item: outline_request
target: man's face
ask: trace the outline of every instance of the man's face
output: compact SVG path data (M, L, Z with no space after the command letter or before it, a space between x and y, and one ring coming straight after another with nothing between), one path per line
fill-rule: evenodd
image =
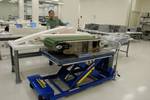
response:
M55 14L54 12L49 12L49 17L52 18L56 15Z

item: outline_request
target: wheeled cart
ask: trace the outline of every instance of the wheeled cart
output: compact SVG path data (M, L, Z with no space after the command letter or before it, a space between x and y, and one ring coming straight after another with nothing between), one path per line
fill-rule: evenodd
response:
M42 51L42 54L49 58L49 60L58 66L60 66L60 68L58 72L56 74L52 75L43 76L37 75L29 76L28 79L30 83L30 87L35 90L38 96L39 100L54 100L58 99L62 97L69 96L69 95L77 93L90 87L95 86L99 84L101 84L107 81L115 79L116 73L116 65L113 64L115 52L111 51L107 51L98 53L88 54L83 54L79 56L73 55L66 55L54 53L55 52Z

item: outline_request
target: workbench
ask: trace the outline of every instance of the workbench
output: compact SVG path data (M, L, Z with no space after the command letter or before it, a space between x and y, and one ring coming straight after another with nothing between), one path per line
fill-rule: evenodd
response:
M60 69L56 74L52 75L43 76L37 75L33 75L28 77L28 79L30 83L30 87L36 91L39 100L54 100L58 99L62 97L69 96L69 95L77 93L90 87L95 86L99 84L101 84L109 80L111 80L115 79L116 75L116 69L117 65L113 63L114 59L115 52L105 50L97 53L93 53L77 55L70 55L60 54L53 52L48 52L47 50L43 50L42 49L41 54L45 56L54 64L60 67ZM63 87L62 85L63 83Z
M12 72L15 72L16 76L16 83L20 83L21 82L19 66L19 59L22 58L35 56L39 56L40 54L41 53L37 52L32 53L34 52L28 53L19 53L19 51L18 50L14 50L11 46L9 46L10 50L11 62L12 68ZM16 34L9 34L5 33L7 34L0 34L0 41L6 41L15 40L20 38L24 36L22 33L22 35ZM2 59L1 55L1 51L0 54L0 61Z
M36 56L40 56L40 52L39 51L37 52L23 53L19 53L19 50L14 50L9 44L10 52L11 60L12 72L15 72L16 76L16 83L20 83L21 81L19 67L19 59L22 58L31 57ZM5 33L7 34L2 33L4 34L0 34L0 41L6 41L15 40L20 38L26 35L24 34L20 34L22 35L17 34ZM2 59L1 55L1 51L0 54L0 61Z
M6 34L2 33L4 34L0 33L0 42L4 41L15 40L22 37L22 35L15 35L7 33ZM2 59L1 50L0 52L0 61Z
M41 54L40 50L36 52L24 53L20 53L19 50L14 50L10 45L10 52L11 58L12 72L14 72L16 76L16 83L21 83L22 79L21 81L20 72L19 58L20 59L30 57L41 56Z

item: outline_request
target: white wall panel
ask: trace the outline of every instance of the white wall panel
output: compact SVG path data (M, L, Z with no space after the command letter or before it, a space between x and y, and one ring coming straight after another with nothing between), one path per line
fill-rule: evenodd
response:
M84 23L91 23L93 22L101 24L114 24L125 25L127 24L128 16L129 12L128 12L130 5L130 0L80 0L81 2L80 1L81 9L81 14L79 15L83 16L83 19Z

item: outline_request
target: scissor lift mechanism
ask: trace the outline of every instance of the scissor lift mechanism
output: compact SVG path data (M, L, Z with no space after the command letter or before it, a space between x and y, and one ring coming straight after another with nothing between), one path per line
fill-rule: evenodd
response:
M29 75L28 79L30 83L30 87L35 90L38 96L39 100L55 100L59 98L63 97L80 92L81 91L92 86L94 86L100 84L109 80L111 80L115 79L116 73L116 65L113 65L114 54L116 54L114 52L110 51L109 52L107 51L95 54L87 54L83 56L78 57L74 55L69 56L63 55L59 55L55 53L51 53L47 51L42 51L42 54L49 58L50 61L61 67L57 74L45 76L36 75L30 76ZM66 87L67 85L67 89L62 88L62 86L55 80L60 80ZM55 90L59 91L57 94L55 91Z

